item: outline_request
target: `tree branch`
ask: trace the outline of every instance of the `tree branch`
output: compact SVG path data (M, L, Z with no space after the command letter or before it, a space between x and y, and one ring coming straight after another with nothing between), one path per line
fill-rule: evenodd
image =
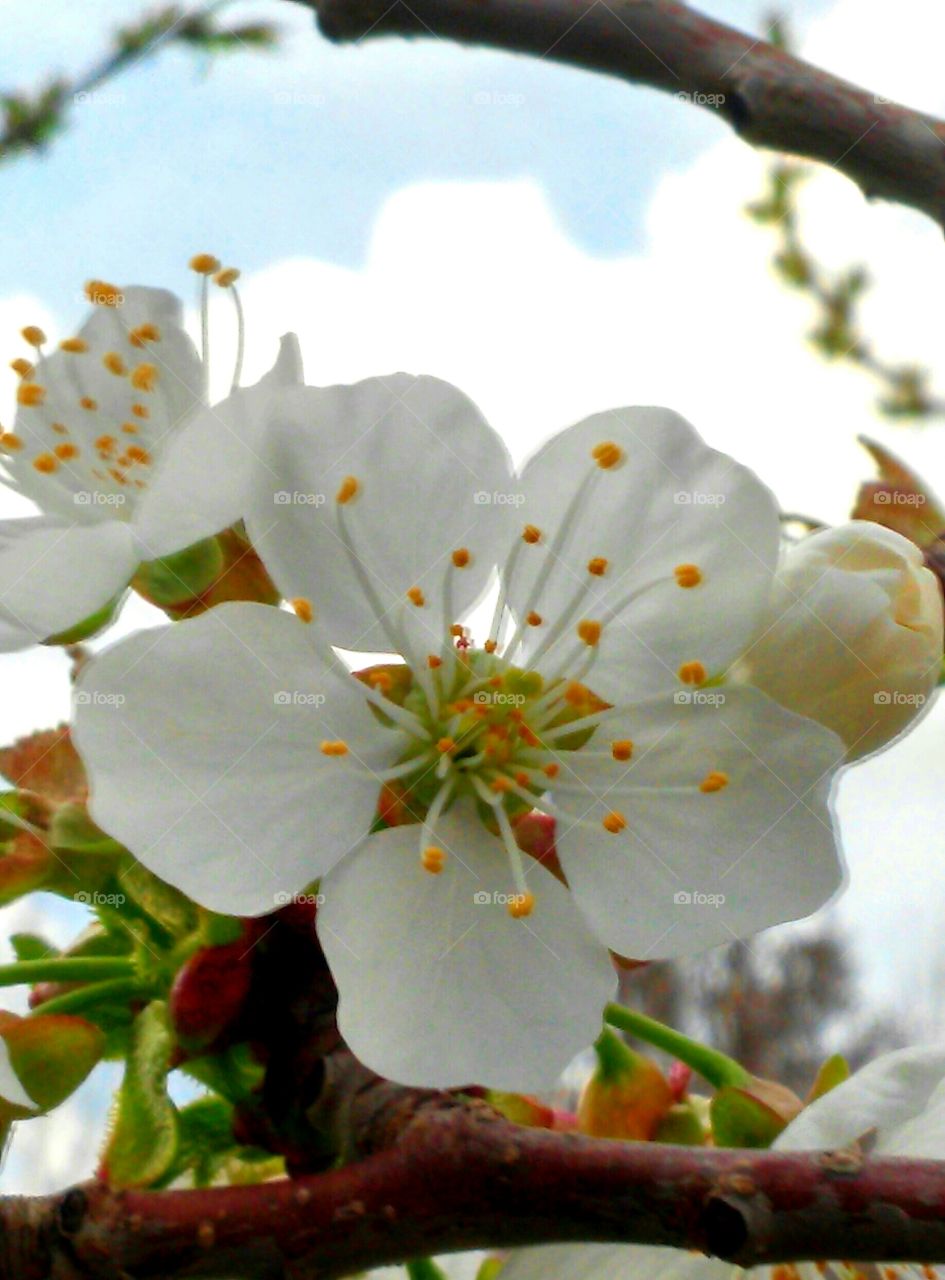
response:
M438 37L551 59L660 89L721 113L742 139L756 146L797 154L826 163L856 182L868 197L881 197L919 209L945 227L945 122L890 102L816 68L786 52L702 15L677 0L300 0L317 13L320 30L332 41L347 42L388 34Z

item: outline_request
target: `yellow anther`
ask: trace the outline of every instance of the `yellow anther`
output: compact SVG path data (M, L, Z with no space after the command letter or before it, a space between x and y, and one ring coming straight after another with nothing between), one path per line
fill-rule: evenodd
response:
M151 456L149 452L139 445L132 444L126 448L126 455L129 460L144 465L150 464L151 460Z
M342 740L324 740L320 745L320 751L325 755L331 757L342 757L347 755L349 751L347 743Z
M97 438L94 443L96 448L100 454L106 454L111 452L117 443L115 437L105 434Z
M592 456L601 469L612 469L618 466L623 460L624 454L621 448L612 442L603 442L593 447Z
M21 438L13 432L2 432L0 435L0 446L9 451L15 451L23 448L23 442Z
M492 639L487 639L484 643L484 651L490 654L495 652L497 648L497 641Z
M513 784L511 779L503 775L499 775L490 781L490 789L497 794L503 794L509 792L512 788Z
M51 430L56 433L62 435L68 434L68 427L64 424L60 422L53 422L51 425Z
M421 857L421 864L424 870L432 874L439 874L443 871L446 860L446 853L442 848L430 845L423 850Z
M514 919L526 918L532 914L535 906L535 899L533 894L529 892L513 895L507 905L508 914Z
M152 392L157 382L157 368L153 364L144 363L137 366L131 373L131 383L135 389L146 392Z
M458 623L456 624L452 624L450 628L450 633L453 638L462 638L465 634L465 629L463 625Z
M214 280L217 285L224 288L232 286L240 276L240 270L231 267L223 269L215 275Z
M543 767L542 771L550 780L556 777L560 771L560 767L556 762L551 762Z
M336 494L336 501L340 504L344 505L351 501L357 494L360 488L359 482L356 477L348 475L342 482Z
M530 775L524 771L519 771L514 774L514 779L518 786L524 788L530 786L531 780Z
M160 329L152 323L145 322L131 330L128 336L128 340L131 345L140 349L148 342L155 342L160 340Z
M60 459L64 461L68 461L78 456L79 450L75 444L67 442L56 445L54 451L55 455Z
M37 406L42 404L45 396L45 388L37 383L22 382L17 390L17 400L19 404L26 406Z
M425 597L423 592L420 587L414 586L408 590L406 594L411 603L418 607L425 606Z
M383 694L388 694L393 686L393 679L390 673L386 671L375 671L370 673L369 678L369 684Z
M707 679L707 672L702 662L696 660L683 663L678 670L679 679L685 684L700 685Z
M602 625L599 621L586 619L579 622L577 629L577 633L579 637L584 643L590 647L596 646L599 642L602 630Z
M119 306L123 301L123 296L117 286L108 282L100 280L91 280L86 283L85 289L86 297L93 305L113 307Z
M87 411L96 411L98 407L97 401L91 397L85 396L80 399L80 407Z
M24 327L21 331L21 335L28 344L37 348L41 347L47 340L46 335L42 329L37 326L31 325Z
M191 258L189 263L190 269L199 274L204 275L210 275L220 270L221 265L219 260L213 255L209 253L199 253Z
M133 415L141 419L147 419L150 415L150 411L147 406L139 403L134 403L131 410Z
M455 747L455 741L452 737L444 736L437 741L436 746L437 751L442 755L449 754Z
M587 563L587 569L590 574L596 576L604 576L607 571L609 563L607 559L603 557L594 557Z
M634 743L628 739L626 740L616 740L612 742L611 749L614 760L621 762L629 761L632 757Z
M301 597L296 597L291 600L291 606L296 615L302 622L307 624L312 622L314 616L312 603L309 599Z
M563 695L566 702L572 706L580 706L586 702L588 692L586 688L578 682L573 681L568 684Z
M723 789L728 785L729 781L728 775L721 771L710 771L700 784L699 790L704 793L711 793L719 791Z
M627 824L627 820L621 812L615 810L608 813L602 820L602 824L605 830L612 834L617 834L626 828Z
M73 337L64 340L59 343L60 350L68 353L77 354L85 353L88 349L88 344L82 339L77 337Z
M131 435L137 434L139 429L134 423L123 423L121 429L123 433Z
M26 378L32 375L34 371L34 365L28 360L22 357L18 357L10 362L10 368L21 378Z
M435 670L442 666L442 660L439 656L431 654L427 658L428 669Z
M111 351L104 354L102 358L102 363L105 368L115 376L124 376L127 371L126 366L120 355L117 352Z
M460 568L466 568L470 562L471 558L469 550L465 548L458 548L452 552L452 562L455 567Z
M536 627L542 625L543 619L541 615L535 611L530 611L526 617L526 621L529 626Z
M36 470L47 475L53 473L58 469L59 465L58 459L51 453L42 453L33 459L33 465Z
M529 544L536 544L541 540L542 532L538 527L532 524L525 524L522 535L524 541Z
M109 468L109 475L118 483L123 485L127 483L127 476L122 472L116 468Z
M692 588L698 585L702 582L702 574L697 565L685 563L675 567L674 574L678 585L682 588Z

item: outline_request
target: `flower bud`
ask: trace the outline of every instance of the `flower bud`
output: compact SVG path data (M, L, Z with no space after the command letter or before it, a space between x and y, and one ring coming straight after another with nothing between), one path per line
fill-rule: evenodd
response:
M660 1070L652 1060L632 1050L609 1029L605 1029L594 1045L598 1063L594 1074L585 1087L578 1104L578 1126L581 1132L592 1136L640 1140L651 1140L674 1101L670 1088Z
M195 1051L220 1043L235 1028L248 996L252 979L251 944L241 939L227 945L202 948L191 955L177 974L171 991L169 1004L172 1027L180 1044L187 1050Z
M133 580L134 587L145 599L159 607L181 609L207 591L220 576L224 568L223 554L218 538L208 538L197 542L178 552L160 559L142 562Z
M859 521L810 536L789 551L775 578L767 617L754 644L731 672L734 679L754 685L790 710L815 720L836 732L847 746L847 760L856 760L890 743L923 711L937 683L942 661L943 636L942 595L936 578L924 565L920 550L895 532L869 522Z

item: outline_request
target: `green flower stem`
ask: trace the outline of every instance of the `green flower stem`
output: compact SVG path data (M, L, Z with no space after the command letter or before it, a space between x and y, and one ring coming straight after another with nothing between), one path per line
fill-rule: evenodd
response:
M44 959L15 962L0 966L0 987L47 982L92 982L110 979L132 977L135 971L134 963L126 957L78 956L57 956Z
M34 1012L37 1016L80 1012L86 1009L107 1002L128 1004L132 999L147 999L152 992L135 979L116 979L86 985L50 999L37 1006Z
M446 1280L446 1275L431 1258L422 1258L409 1261L404 1265L409 1280Z
M716 1088L727 1086L745 1087L751 1080L750 1073L733 1059L643 1014L615 1003L606 1005L604 1016L606 1022L671 1055L689 1066Z

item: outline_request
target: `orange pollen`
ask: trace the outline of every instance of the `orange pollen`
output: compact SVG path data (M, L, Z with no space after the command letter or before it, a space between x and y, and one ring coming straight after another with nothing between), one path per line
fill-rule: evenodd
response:
M467 567L471 559L470 552L465 548L458 548L452 552L452 562L455 567L459 568L463 568Z
M138 428L135 424L129 423L124 423L121 428L122 432L126 434L133 435L138 434Z
M721 771L710 771L700 784L700 791L707 794L717 792L723 789L728 785L729 781L728 775Z
M531 915L535 906L535 899L533 893L527 892L526 893L515 895L507 905L508 914L514 919L518 919L525 918Z
M541 615L535 611L531 611L527 616L526 620L529 626L536 627L542 625L543 619Z
M213 281L219 286L224 288L232 286L240 276L240 270L231 267L223 269L216 274Z
M580 639L586 644L591 647L596 646L599 642L602 630L602 625L599 621L591 620L583 620L578 624L577 633Z
M528 746L537 747L541 745L540 740L537 736L526 724L521 724L519 731L520 737Z
M492 654L497 650L497 641L488 638L483 645L485 652Z
M687 563L676 566L674 570L674 574L678 585L682 588L691 588L699 585L702 581L702 574L697 565Z
M79 354L87 352L88 346L86 342L82 339L77 337L62 340L59 345L61 350L68 353Z
M18 357L10 362L10 368L22 378L30 377L34 370L34 366L30 361L22 357Z
M131 330L128 337L129 343L133 346L140 349L149 341L153 342L160 340L160 332L157 326L151 323L146 322Z
M420 607L425 606L425 597L423 592L420 587L414 586L407 591L407 597L415 606Z
M97 401L90 397L81 397L80 406L87 411L95 411L98 407Z
M74 458L79 455L79 450L76 445L68 442L64 442L56 446L54 450L55 455L63 461L67 461Z
M86 283L85 290L87 299L94 305L113 307L121 305L123 296L117 286L103 280L91 280Z
M550 779L556 778L560 771L560 766L556 763L552 762L544 766L542 772Z
M625 816L618 811L614 810L607 814L602 820L602 824L605 830L612 834L617 834L626 828L627 822Z
M452 704L452 710L458 714L464 714L473 709L475 704L469 699L465 698L458 700Z
M439 656L431 654L427 658L428 669L435 670L442 666L442 660Z
M425 848L421 856L421 864L424 870L435 875L441 873L444 868L446 857L445 851L441 848L432 845Z
M588 562L587 567L588 572L595 576L604 576L607 572L609 561L603 557L594 557Z
M685 684L701 685L707 678L707 673L704 665L698 660L684 663L680 666L678 673L680 680Z
M12 432L2 432L0 435L0 443L6 450L15 451L23 447L23 441L19 436Z
M631 759L633 752L633 742L630 740L617 740L612 743L612 755L615 761L625 762Z
M127 483L127 476L119 470L115 468L109 468L109 474L118 484L123 484Z
M369 677L369 682L372 687L378 690L383 694L389 693L393 685L393 679L389 672L383 671L377 671L371 673Z
M348 475L342 482L336 494L336 501L340 504L344 505L351 501L358 493L360 486L356 477Z
M512 780L507 777L500 775L493 779L490 783L490 789L499 794L507 793L512 789Z
M33 465L36 470L45 474L50 474L55 472L59 468L59 463L57 459L53 454L47 453L43 453L33 459Z
M51 423L51 429L56 433L62 435L68 434L68 428L65 424L58 422Z
M47 340L46 336L43 330L37 326L25 326L21 331L21 335L28 344L39 349Z
M189 264L191 270L198 274L205 275L210 275L220 270L221 265L218 259L213 255L209 253L199 253L191 258Z
M536 544L541 540L542 532L538 527L532 524L528 524L524 526L522 536L524 541L529 544Z
M106 454L113 450L116 444L116 438L110 435L104 434L97 438L94 443L97 450L102 454Z
M300 597L291 599L291 605L296 615L302 622L307 624L312 622L314 614L311 601L306 598Z
M323 754L330 757L342 757L348 754L349 750L347 743L342 740L325 740L320 744L320 749Z
M105 368L115 376L124 376L127 371L123 360L117 352L106 352L102 359L102 363Z
M586 700L586 690L579 682L571 682L566 689L564 693L564 699L572 706L581 706Z
M452 624L450 628L450 633L453 638L462 638L465 633L465 629L462 624Z
M147 406L138 403L132 404L132 414L137 417L143 419L147 419L150 415L150 411Z
M126 452L128 458L135 462L145 465L149 464L151 460L151 456L148 451L139 445L133 444L128 446Z
M442 755L449 754L455 747L455 742L453 738L448 736L443 736L436 744L437 751Z
M614 442L602 442L592 449L592 456L601 469L612 469L618 466L624 459L624 452Z
M42 404L45 396L45 388L39 384L22 382L17 391L17 400L19 404L26 406L37 406Z
M144 363L137 366L131 374L131 384L137 391L152 392L157 382L157 368L152 364Z
M514 775L515 781L519 786L525 788L529 786L531 780L529 774L523 771L519 771Z

